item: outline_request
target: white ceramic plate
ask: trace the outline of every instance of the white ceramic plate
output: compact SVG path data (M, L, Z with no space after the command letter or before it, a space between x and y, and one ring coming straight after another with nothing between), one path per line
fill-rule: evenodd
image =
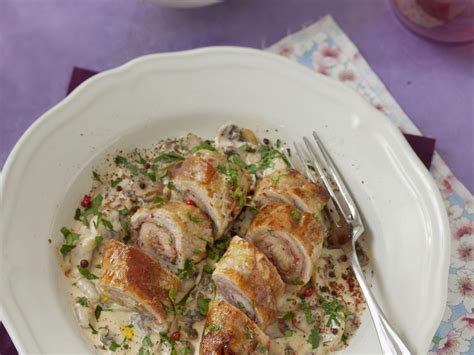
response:
M397 129L386 118L357 95L340 84L282 58L256 50L224 47L146 56L92 78L34 123L17 144L5 165L1 201L1 301L7 328L20 352L65 353L90 351L76 326L62 286L63 277L57 264L55 247L61 243L60 227L69 223L82 195L91 187L90 174L92 167L103 159L106 153L116 149L148 144L161 138L180 135L189 131L211 138L222 123L232 120L270 138L280 137L289 142L316 130L333 156L362 210L367 226L375 273L373 290L387 316L416 353L426 353L432 336L441 319L446 299L449 245L447 216L439 193L430 176ZM378 353L380 349L369 315L365 314L360 328L347 350L352 353Z

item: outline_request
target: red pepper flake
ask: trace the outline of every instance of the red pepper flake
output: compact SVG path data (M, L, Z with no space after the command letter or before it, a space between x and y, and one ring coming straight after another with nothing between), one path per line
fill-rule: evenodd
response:
M346 255L342 255L341 257L340 255L339 261L342 262L346 262L348 259Z
M80 262L80 266L83 268L87 268L89 265L89 264L88 260L84 259L83 258Z
M314 292L312 288L307 288L309 289L304 290L303 294L305 298L306 297L310 297L312 296Z
M91 206L92 200L90 195L84 195L84 196L81 203L82 207L87 208L89 208Z
M187 199L189 200L186 200L186 204L192 206L196 207L196 206L195 202L191 199Z
M154 218L154 214L152 213L150 214L150 218L154 219L152 218Z
M181 335L180 331L176 331L172 333L170 337L171 337L171 339L176 341L180 340Z
M147 163L144 164L144 166L147 170L148 169L151 167L151 164L147 162Z
M52 242L52 240L50 239L48 239L48 243L51 244Z

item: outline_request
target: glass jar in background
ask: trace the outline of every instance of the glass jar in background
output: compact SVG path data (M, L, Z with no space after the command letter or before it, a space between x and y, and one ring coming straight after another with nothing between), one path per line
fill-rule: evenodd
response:
M454 43L468 42L474 40L474 0L391 0L395 11L402 23L415 32L421 35L435 40Z

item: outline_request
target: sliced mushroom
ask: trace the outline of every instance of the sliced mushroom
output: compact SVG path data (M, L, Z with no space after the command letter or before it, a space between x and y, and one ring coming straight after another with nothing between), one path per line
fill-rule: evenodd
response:
M259 143L257 138L254 132L249 129L240 127L234 124L230 123L223 126L219 129L216 138L216 146L222 149L226 152L234 151L235 152L243 151L246 152L254 152L258 147Z

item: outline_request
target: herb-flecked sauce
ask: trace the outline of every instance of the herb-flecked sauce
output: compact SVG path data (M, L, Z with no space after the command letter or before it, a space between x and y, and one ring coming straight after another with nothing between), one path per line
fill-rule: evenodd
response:
M146 149L137 149L131 152L120 152L92 174L93 187L80 204L74 214L74 221L68 228L63 227L64 242L59 251L61 264L70 287L70 301L82 333L97 353L166 354L197 354L210 300L220 297L211 277L215 264L226 250L230 237L236 234L243 235L255 210L250 195L246 200L244 209L227 234L207 247L207 258L195 264L189 262L175 273L181 280L180 289L174 297L174 320L168 329L149 321L135 310L114 302L113 297L102 290L98 282L101 272L102 254L104 243L107 239L116 239L126 243L132 243L129 230L130 218L139 207L158 205L169 199L181 199L172 182L173 172L185 157L200 149L217 149L226 153L237 151L251 173L254 185L260 178L286 166L287 157L292 153L280 142L259 143L250 133L245 141L236 141L227 133L218 136L215 142L205 141L191 133L181 138L162 141ZM264 332L271 338L270 354L320 354L343 349L360 324L360 317L365 305L359 286L352 272L349 261L340 248L330 249L325 246L316 266L312 280L296 292L290 285L278 301L278 320L272 323Z

